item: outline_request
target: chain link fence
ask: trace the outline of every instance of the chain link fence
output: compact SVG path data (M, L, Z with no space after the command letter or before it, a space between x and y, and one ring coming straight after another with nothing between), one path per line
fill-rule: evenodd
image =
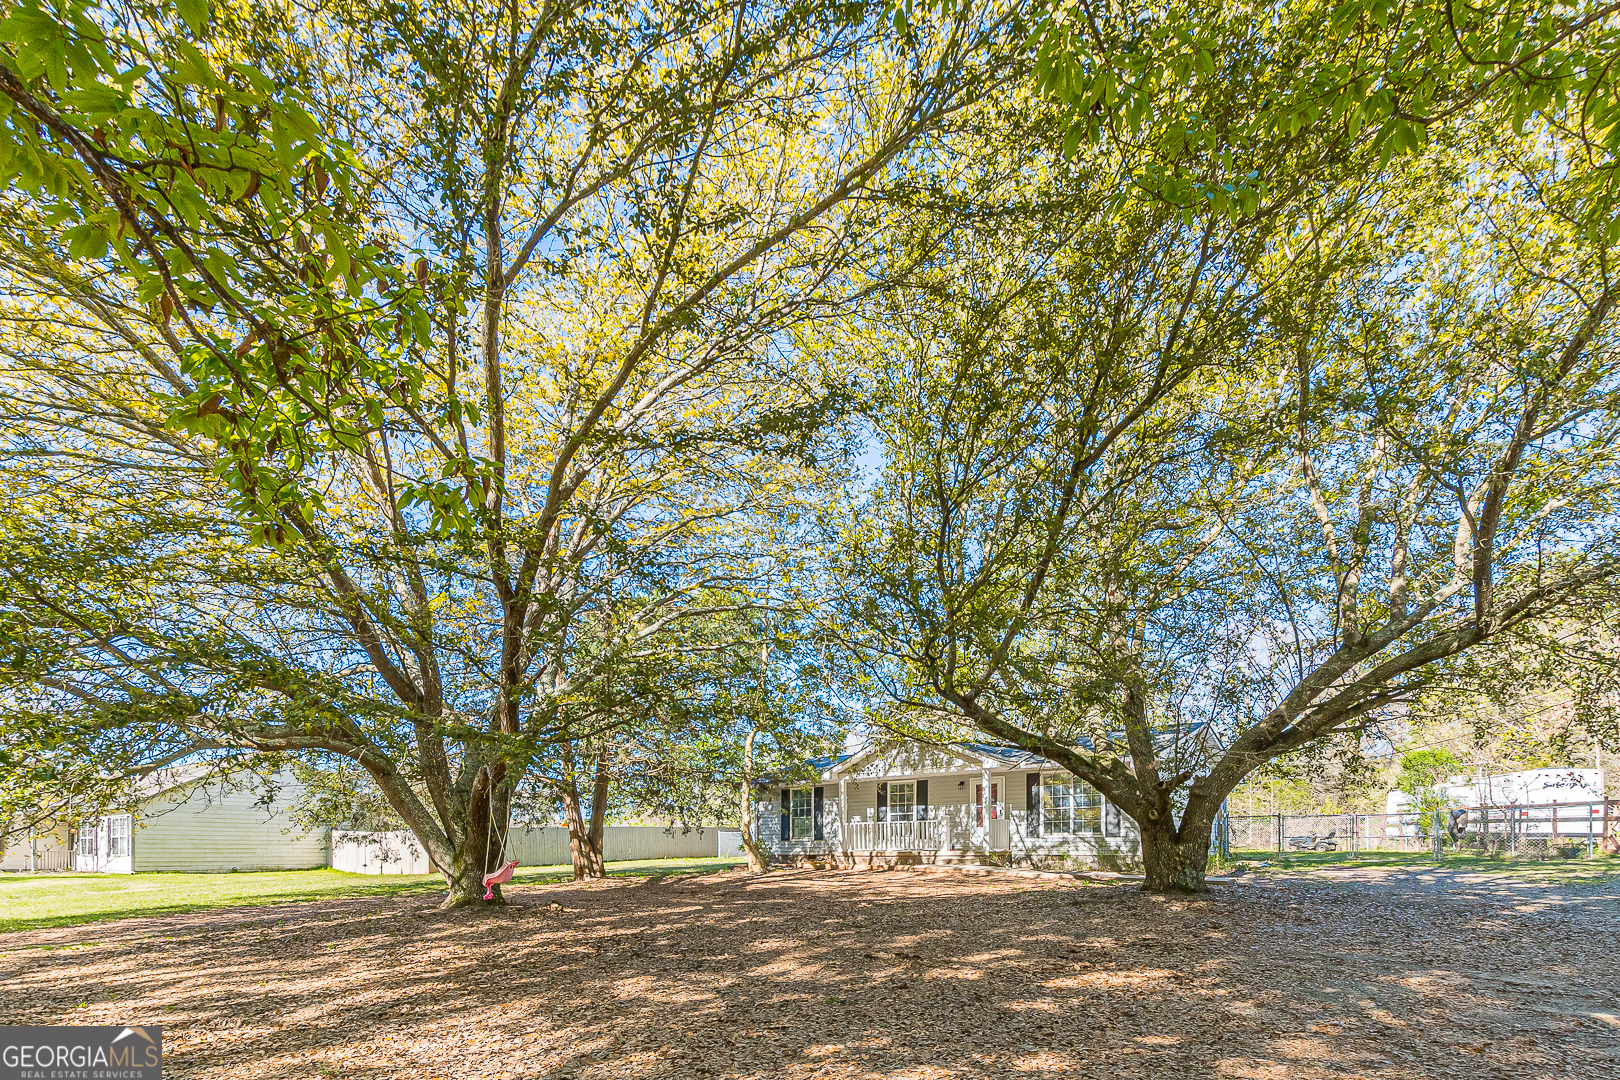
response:
M1237 856L1312 852L1417 852L1501 855L1528 859L1575 858L1603 852L1606 837L1611 847L1620 845L1620 799L1597 802L1448 808L1432 813L1307 815L1230 815L1222 819L1225 832L1221 848Z

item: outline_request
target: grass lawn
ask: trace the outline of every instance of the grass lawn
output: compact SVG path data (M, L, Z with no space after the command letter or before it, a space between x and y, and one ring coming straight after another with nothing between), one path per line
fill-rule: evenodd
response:
M444 882L436 875L359 875L324 869L275 872L98 874L7 874L0 877L0 932L56 927L156 914L334 898L359 898L442 892ZM704 873L739 865L739 858L697 858L608 862L609 875L620 876ZM571 867L564 865L518 868L513 884L532 884L571 879Z
M1471 854L1445 854L1438 861L1430 852L1390 852L1386 851L1289 853L1280 855L1274 852L1236 851L1225 867L1243 867L1246 871L1264 874L1268 870L1307 870L1340 867L1389 867L1419 869L1439 868L1506 875L1557 884L1593 883L1620 878L1620 857L1606 857L1540 860L1525 860Z

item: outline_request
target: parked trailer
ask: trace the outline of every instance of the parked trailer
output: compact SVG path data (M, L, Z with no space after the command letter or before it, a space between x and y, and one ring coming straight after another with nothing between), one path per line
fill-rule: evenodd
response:
M1620 842L1620 800L1579 801L1496 807L1469 807L1453 832L1451 816L1443 811L1437 818L1417 813L1316 815L1232 815L1225 821L1226 841L1235 852L1283 854L1291 849L1292 839L1303 836L1324 837L1333 832L1338 851L1434 851L1437 834L1444 851L1498 853L1526 857L1569 857L1602 851L1605 837L1613 835Z

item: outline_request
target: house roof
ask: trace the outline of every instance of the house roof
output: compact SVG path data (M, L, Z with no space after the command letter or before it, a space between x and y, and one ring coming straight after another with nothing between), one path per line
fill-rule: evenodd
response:
M1016 769L1062 769L1061 765L1045 757L1015 746L967 741L933 744L939 749L963 759L964 764ZM814 759L809 764L827 779L850 768L856 763L900 741L919 742L919 740L876 740L854 753L831 758ZM1171 749L1181 739L1190 739L1201 749L1208 749L1208 738L1211 733L1203 721L1179 729L1162 731L1155 734L1154 741L1156 749L1162 752ZM1088 750L1092 748L1090 740L1082 737L1075 745Z
M855 755L842 753L834 755L814 757L806 760L805 765L819 775L824 776L834 770ZM752 784L757 787L766 787L786 782L782 773L770 773L754 777Z
M253 776L249 769L233 762L222 767L220 762L211 760L185 762L160 768L140 778L135 782L134 791L138 800L144 802L170 791L196 784L214 784L230 787L238 787L252 783ZM278 784L287 785L291 776L283 769L276 777Z
M835 765L822 770L823 777L829 779L871 756L904 741L917 742L921 745L930 745L963 761L964 772L971 768L988 766L995 768L1056 768L1056 764L1041 756L1010 746L960 741L938 744L924 744L917 740L890 740L875 740L853 754L843 755Z
M1016 747L969 742L953 744L959 746L978 756L991 758L1014 768L1030 768L1056 765L1051 760Z
M216 770L217 766L209 761L185 763L163 767L139 778L135 784L135 792L138 798L143 801L179 787L207 778Z

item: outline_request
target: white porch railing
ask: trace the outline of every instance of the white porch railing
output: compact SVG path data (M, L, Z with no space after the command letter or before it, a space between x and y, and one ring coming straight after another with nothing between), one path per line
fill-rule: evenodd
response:
M849 850L864 851L936 851L945 846L943 842L945 822L936 820L910 821L883 821L856 820L848 823Z
M984 841L989 849L993 851L1010 851L1011 843L1010 823L1003 810L1002 816L991 819Z

